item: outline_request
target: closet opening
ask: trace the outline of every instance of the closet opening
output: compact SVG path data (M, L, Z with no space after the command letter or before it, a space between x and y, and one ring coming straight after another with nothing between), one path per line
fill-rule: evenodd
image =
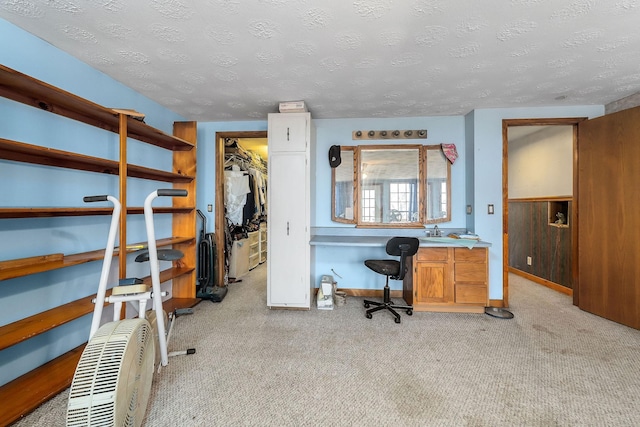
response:
M216 132L216 190L215 223L216 257L216 282L223 285L239 281L249 271L266 262L267 252L267 187L267 168L268 156L266 131L245 131L241 132Z

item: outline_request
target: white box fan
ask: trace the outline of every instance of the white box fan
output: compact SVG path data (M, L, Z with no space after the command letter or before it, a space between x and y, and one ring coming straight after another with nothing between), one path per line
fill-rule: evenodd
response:
M155 358L155 341L151 327L147 320L137 318L108 323L100 327L84 349L75 373L71 387L67 413L67 426L140 426L144 418L152 384Z

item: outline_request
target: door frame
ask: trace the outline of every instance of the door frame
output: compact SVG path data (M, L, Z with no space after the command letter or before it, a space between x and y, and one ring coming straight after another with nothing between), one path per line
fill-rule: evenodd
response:
M216 148L215 153L215 187L216 191L215 202L215 233L216 255L216 283L219 287L224 285L225 265L224 251L225 247L225 235L226 227L224 197L224 157L225 149L224 138L267 138L267 130L263 131L232 131L216 132L215 139L215 144Z
M551 126L560 125L573 127L573 188L571 221L573 225L571 246L572 250L572 263L571 268L572 272L573 300L574 305L577 305L577 299L579 283L577 258L578 246L578 201L576 197L578 193L577 188L578 154L578 123L588 119L584 117L571 117L569 118L541 118L519 119L503 119L502 124L503 149L502 176L502 183L503 255L503 307L509 307L509 249L508 208L508 128L518 126Z

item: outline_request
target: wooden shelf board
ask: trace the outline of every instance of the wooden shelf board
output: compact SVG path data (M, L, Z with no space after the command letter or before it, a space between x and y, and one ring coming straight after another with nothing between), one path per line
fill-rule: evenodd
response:
M79 318L92 312L94 308L93 299L97 296L94 294L68 303L34 315L7 325L0 327L0 351ZM179 268L170 268L160 272L160 281L165 282L195 270L192 268ZM148 276L143 279L144 283L151 284L151 278ZM110 296L110 291L108 291L106 296Z
M38 80L7 67L0 65L0 96L91 125L115 133L119 133L119 114L112 110ZM195 144L180 138L167 134L127 115L128 137L174 151L188 151L194 148Z
M175 278L183 275L188 274L195 270L194 268L184 267L175 267L160 272L160 282L166 282ZM150 285L152 284L150 275L145 277L143 279L142 277L143 283Z
M94 307L92 300L96 295L92 295L55 307L51 309L1 327L0 328L0 351L74 320L92 312Z
M56 260L48 263L44 257L41 262L33 262L27 267L14 267L15 260L7 261L0 261L0 281L58 269L103 259L105 251L103 250L92 251L64 256L61 261ZM193 238L183 237L173 237L171 238L159 239L156 246L161 247L188 242L193 240ZM127 250L128 254L134 252L140 249L133 248ZM135 246L141 245L146 247L146 242L131 244ZM114 257L119 254L119 249L115 248Z
M0 401L4 402L3 409L0 413L0 426L10 425L56 395L68 388L71 384L75 370L85 345L83 344L16 379L0 387Z
M172 298L172 299L165 301L163 305L166 312L171 312L177 309L187 308L191 308L198 304L202 300L198 298Z
M569 224L564 224L548 223L548 225L553 227L560 228L569 228Z
M70 207L18 207L16 208L0 208L0 218L4 219L17 218L31 218L54 217L94 216L97 215L112 215L113 208L92 208ZM154 207L154 213L188 213L195 209L194 207ZM126 214L144 214L143 207L129 207Z
M71 152L53 149L0 138L0 158L7 160L71 169L115 175L119 175L119 162L111 160L88 156ZM127 168L127 176L131 177L169 182L191 182L195 177L129 164Z
M169 213L173 214L180 213L190 213L194 211L196 207L189 206L187 207L154 207L153 211L158 214L165 213ZM143 214L144 212L143 207L130 207L126 210L128 214Z
M0 218L8 219L9 218L29 218L50 217L73 216L109 215L113 212L111 208L85 208L63 207L58 208L48 207L18 207L16 208L0 208Z

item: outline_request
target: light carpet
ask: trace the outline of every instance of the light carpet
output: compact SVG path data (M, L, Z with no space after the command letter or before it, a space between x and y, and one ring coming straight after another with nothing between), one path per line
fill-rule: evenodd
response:
M269 310L266 306L266 265L251 271L241 282L232 284L222 304L204 301L195 307L195 313L177 318L169 350L196 347L195 355L175 357L155 378L145 426L153 426L439 426L640 426L640 332L582 311L573 305L571 298L512 275L510 289L512 319L498 319L482 314L462 314L415 312L411 317L402 312L402 324L396 324L388 312L375 313L371 320L365 318L361 297L347 297L347 304L328 311L313 308L309 311ZM62 393L16 424L20 426L64 426L67 392Z

